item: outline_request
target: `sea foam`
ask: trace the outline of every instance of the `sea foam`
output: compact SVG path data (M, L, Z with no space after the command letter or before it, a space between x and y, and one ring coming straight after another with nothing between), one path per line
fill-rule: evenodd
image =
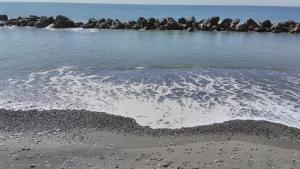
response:
M236 119L244 119L265 120L282 123L291 126L300 128L300 93L299 88L300 80L299 76L272 71L238 70L204 69L197 68L193 69L185 69L181 70L175 69L160 70L143 68L143 69L120 71L109 71L99 72L91 70L76 69L73 67L60 67L52 70L37 72L29 74L25 79L11 79L7 80L8 86L5 90L0 91L0 108L20 110L19 109L27 110L32 109L46 110L51 109L82 109L109 113L134 118L140 124L144 126L149 126L153 128L176 128L210 124Z

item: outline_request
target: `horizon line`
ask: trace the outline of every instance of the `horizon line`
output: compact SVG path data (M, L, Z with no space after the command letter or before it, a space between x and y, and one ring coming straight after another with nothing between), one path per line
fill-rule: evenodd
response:
M44 2L28 1L24 2L16 1L0 1L0 3L44 3L63 4L95 4L112 5L151 5L156 6L154 5L161 6L229 6L246 7L288 7L295 8L300 7L300 5L293 6L285 5L248 5L230 4L165 4L167 3L160 4L142 3L113 3L89 2Z

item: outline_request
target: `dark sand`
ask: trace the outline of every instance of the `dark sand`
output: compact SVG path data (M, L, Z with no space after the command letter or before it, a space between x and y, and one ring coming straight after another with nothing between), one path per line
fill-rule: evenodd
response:
M162 168L189 169L203 168L212 169L245 169L249 168L262 169L276 168L281 169L300 169L300 130L282 125L264 121L232 121L219 124L174 130L168 129L152 129L140 126L133 119L96 112L80 111L16 111L0 110L0 169L14 168L18 169L35 168L74 169L99 169L122 168L127 169L131 168L144 169Z

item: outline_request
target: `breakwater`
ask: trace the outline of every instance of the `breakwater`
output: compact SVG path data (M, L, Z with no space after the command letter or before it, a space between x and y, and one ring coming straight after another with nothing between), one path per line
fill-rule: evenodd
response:
M253 20L255 19L250 18L245 22L241 22L240 19L234 19L228 18L222 19L217 16L197 21L194 16L187 17L183 17L176 20L174 18L170 17L160 19L139 17L137 20L127 21L129 22L123 22L117 19L107 19L103 18L99 19L93 18L90 19L86 22L76 22L67 17L60 15L55 17L37 16L31 15L27 17L10 18L6 15L0 15L0 26L14 26L23 27L27 26L30 27L43 28L51 26L51 27L59 29L66 28L103 29L119 29L142 30L184 30L192 32L193 31L225 31L248 32L268 32L279 33L283 32L296 33L300 33L300 24L292 20L285 21L283 22L273 23L269 20L267 20L260 22Z

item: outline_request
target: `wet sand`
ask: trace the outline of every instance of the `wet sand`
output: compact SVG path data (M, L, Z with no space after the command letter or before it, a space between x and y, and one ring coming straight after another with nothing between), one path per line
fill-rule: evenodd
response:
M216 169L220 168L241 169L253 168L258 169L272 168L295 169L300 168L300 130L282 125L264 121L242 121L238 120L212 125L172 130L173 129L155 129L139 126L133 119L96 112L80 111L16 111L0 110L0 169L12 168L21 169L27 168L84 169L137 168L150 169L157 168L194 169L199 168Z

